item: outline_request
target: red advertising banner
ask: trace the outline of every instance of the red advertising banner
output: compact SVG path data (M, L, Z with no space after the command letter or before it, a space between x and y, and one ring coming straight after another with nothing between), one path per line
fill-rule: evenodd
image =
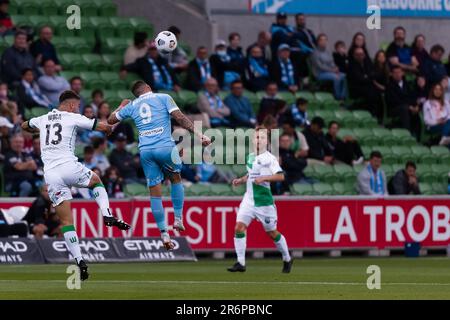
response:
M450 199L439 197L369 199L356 197L338 198L329 197L325 198L283 198L276 201L278 213L278 228L285 236L291 249L324 248L382 248L403 247L405 242L410 241L420 242L424 246L447 246L450 242ZM185 203L184 220L187 231L181 235L185 236L194 250L233 249L234 226L240 199L228 199L212 198L210 199L187 199ZM72 201L72 209L76 227L80 237L146 237L159 235L150 207L149 200L133 199L134 200L112 201L111 206L117 216L131 223L132 229L127 232L104 227L101 215L94 201ZM247 249L274 249L273 242L266 236L261 225L256 221L249 227ZM10 199L4 201L0 200L0 208L5 209L17 206L29 206L31 201L18 201ZM166 216L171 226L173 219L173 212L170 201L164 201Z

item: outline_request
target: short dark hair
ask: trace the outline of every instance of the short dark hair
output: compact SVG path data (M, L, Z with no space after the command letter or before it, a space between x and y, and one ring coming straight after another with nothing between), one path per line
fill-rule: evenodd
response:
M60 95L59 99L59 103L61 104L68 100L72 100L73 99L77 100L81 100L80 96L78 94L71 90L66 90Z
M74 77L70 78L69 83L71 84L74 82L72 81L79 80L82 82L83 82L82 78L79 76L72 76Z
M86 154L90 154L94 153L94 148L90 145L88 145L84 147L83 153Z
M170 26L167 30L171 32L176 35L177 35L181 34L181 30L176 26L172 25L173 26Z
M144 42L148 38L148 34L145 32L135 32L134 35L134 45L138 45Z
M317 41L321 39L320 38L324 37L327 38L329 37L324 33L320 33L317 37Z
M370 155L370 159L377 158L378 158L382 159L382 155L380 151L375 150L371 152Z
M21 35L23 35L27 37L28 37L27 33L24 31L19 29L19 30L15 32L14 37L15 38L16 38Z
M341 40L339 40L335 42L334 48L336 49L337 47L342 45L345 46L345 42Z
M50 61L54 62L55 64L55 61L51 58L47 58L43 60L41 64L43 66L45 66L46 63Z
M295 13L295 18L298 18L300 16L304 16L305 14L301 12L300 12L296 14Z
M238 36L237 37L241 38L241 35L240 34L236 32L233 32L229 34L228 39L230 42L234 37Z
M34 71L30 68L25 68L21 70L21 75L24 76L27 72L31 71L32 72Z
M106 142L106 139L102 137L97 137L92 140L92 146L95 150L96 149L100 146Z
M232 81L230 85L230 87L231 89L234 85L239 84L243 84L242 80L238 79L233 81Z
M328 129L329 129L335 124L339 126L339 123L337 121L333 120L331 121L330 121L328 125Z
M276 85L278 88L278 86L277 82L273 81L269 81L271 82L268 82L265 88L267 89L268 87L272 85Z
M303 105L304 105L308 104L308 100L300 97L300 99L299 97L296 101L296 106Z
M393 65L390 67L390 71L392 72L397 69L399 69L404 70L400 67L402 66L397 65Z
M406 33L406 29L402 26L397 26L393 31L394 35L398 30L401 30Z
M407 169L409 167L414 167L412 168L416 169L416 165L413 161L409 160L411 161L407 161L405 165L405 169Z
M93 97L99 94L103 97L104 95L103 91L100 89L97 89L93 90L91 94L91 98L95 98Z
M311 121L311 125L315 124L316 125L320 128L322 129L325 125L325 122L323 118L318 116L314 117Z
M445 52L445 50L443 46L439 44L436 44L432 46L430 50L430 53L434 53L440 51L443 53Z
M148 86L147 85L144 81L140 80L138 80L132 85L132 89L131 90L133 94L135 97L139 97L142 94L144 86Z

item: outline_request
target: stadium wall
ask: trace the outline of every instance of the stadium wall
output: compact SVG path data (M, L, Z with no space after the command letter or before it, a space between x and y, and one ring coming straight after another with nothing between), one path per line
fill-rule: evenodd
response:
M420 197L399 197L373 198L353 197L278 197L276 203L278 211L278 228L287 238L290 248L294 250L370 250L403 249L406 242L418 242L425 248L446 248L450 243L450 199L446 196ZM224 252L233 250L234 225L240 201L240 197L200 197L187 199L185 203L185 223L188 230L183 234L196 252L206 251ZM94 201L74 200L72 206L75 225L80 237L85 238L120 237L157 237L159 232L153 218L147 197L134 199L112 200L112 209L118 217L131 223L132 227L131 231L123 231L104 227L101 213ZM265 234L260 224L254 222L248 229L248 249L252 251L270 251L275 249L272 241ZM2 198L0 202L0 208L4 210L19 206L29 207L33 200L28 198ZM166 216L171 226L173 219L173 211L169 199L165 199Z

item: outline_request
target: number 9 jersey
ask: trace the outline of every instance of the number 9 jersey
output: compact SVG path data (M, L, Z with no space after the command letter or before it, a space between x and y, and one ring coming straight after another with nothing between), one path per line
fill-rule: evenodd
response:
M39 129L40 133L41 157L44 164L44 172L62 164L70 162L74 163L78 161L77 157L74 154L76 140L77 130L79 128L91 130L95 129L97 123L97 119L90 119L82 115L70 112L60 111L54 108L50 113L29 120L29 127Z

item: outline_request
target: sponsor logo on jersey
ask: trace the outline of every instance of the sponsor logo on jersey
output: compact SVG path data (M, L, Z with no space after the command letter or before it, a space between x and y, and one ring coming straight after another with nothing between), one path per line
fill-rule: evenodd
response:
M139 136L150 136L157 135L163 133L164 129L163 127L159 127L154 129L141 131L139 132Z

